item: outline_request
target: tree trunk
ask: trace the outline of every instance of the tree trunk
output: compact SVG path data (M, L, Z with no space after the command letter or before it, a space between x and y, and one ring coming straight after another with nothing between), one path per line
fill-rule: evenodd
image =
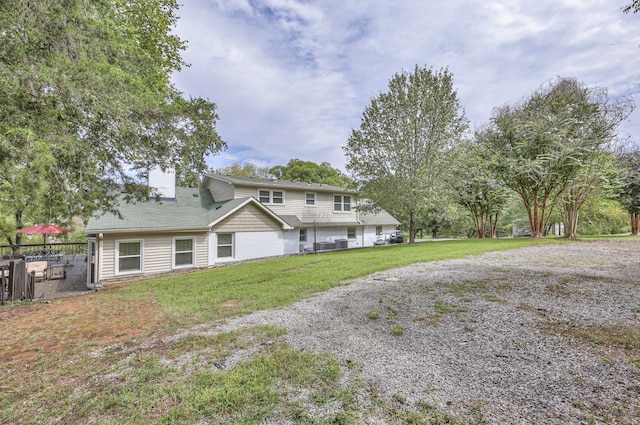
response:
M22 211L16 211L14 217L16 230L21 229L24 227L22 217ZM16 242L11 245L20 245L22 242L22 233L15 233L15 237L14 242Z
M577 240L577 232L578 216L579 210L572 205L568 204L564 204L563 218L564 226L565 238L573 240Z
M415 243L415 225L416 227L415 218L415 212L411 210L409 220L409 243L411 244Z
M491 215L489 220L490 226L490 238L497 238L497 232L498 220L499 214L497 213L496 212L495 216Z
M485 234L484 233L484 228L483 220L477 216L480 215L475 211L473 209L469 208L472 218L476 232L478 238L484 238Z
M540 227L542 227L543 219L540 218L539 201L536 194L533 205L532 210L533 211L529 210L528 213L530 221L531 231L531 238L539 238L543 237L544 233L544 229Z
M631 234L635 236L639 235L638 234L640 221L640 213L631 213Z
M485 238L486 236L485 228L485 224L484 220L480 220L479 224L476 227L478 238Z

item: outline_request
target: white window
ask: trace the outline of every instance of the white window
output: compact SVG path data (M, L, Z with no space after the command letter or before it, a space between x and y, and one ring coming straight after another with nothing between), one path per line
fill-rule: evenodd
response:
M279 191L259 190L259 201L264 204L276 204L280 205L284 204L284 191Z
M382 232L382 226L376 226L376 235L380 235Z
M187 267L191 267L195 265L195 237L188 237L186 238L173 238L173 268Z
M334 211L339 212L350 212L351 210L351 198L350 196L342 195L334 195Z
M234 248L233 244L234 240L233 233L218 233L217 236L217 258L232 258L234 255Z
M348 227L347 230L347 238L350 239L356 239L356 227Z
M142 248L143 244L141 240L125 240L121 241L116 241L116 269L115 273L118 274L140 273L143 271L142 264L143 266Z
M299 241L302 242L307 242L307 229L305 228L301 228L300 231L299 236L300 234Z
M284 192L280 191L273 191L271 192L272 196L272 199L271 203L274 204L284 204Z
M305 196L305 206L316 206L316 194L314 193L306 193Z
M271 202L270 191L259 190L259 201L264 204L268 204Z

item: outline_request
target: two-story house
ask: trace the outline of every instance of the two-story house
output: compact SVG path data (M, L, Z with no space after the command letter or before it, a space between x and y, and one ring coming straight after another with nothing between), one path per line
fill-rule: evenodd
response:
M356 191L329 185L206 174L199 189L175 187L175 178L173 174L155 170L150 172L149 184L161 193L161 201L153 199L133 204L123 203L120 207L121 218L114 215L93 216L88 224L90 266L88 272L88 285L91 289L105 282L170 272L183 269L210 267L226 263L259 258L325 250L373 246L378 233L395 229L399 222L386 212L364 213L358 211L358 195Z

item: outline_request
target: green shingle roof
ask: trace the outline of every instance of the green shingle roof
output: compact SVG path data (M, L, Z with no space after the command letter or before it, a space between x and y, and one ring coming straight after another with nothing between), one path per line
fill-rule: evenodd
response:
M87 227L87 233L111 232L124 231L128 232L135 231L159 231L199 229L205 230L215 221L223 217L244 203L251 198L241 198L223 202L215 202L207 189L187 188L176 187L176 200L165 200L157 201L153 199L144 202L130 203L122 202L119 207L122 218L112 214L107 214L92 217L89 221Z

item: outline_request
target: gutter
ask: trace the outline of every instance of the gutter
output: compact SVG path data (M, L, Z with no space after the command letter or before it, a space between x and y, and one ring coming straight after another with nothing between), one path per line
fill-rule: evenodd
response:
M170 228L142 228L120 229L101 229L97 230L91 229L87 229L87 233L119 234L122 233L147 233L152 232L159 233L178 232L182 233L191 232L208 232L211 228L207 226L208 227L186 228L182 227Z

